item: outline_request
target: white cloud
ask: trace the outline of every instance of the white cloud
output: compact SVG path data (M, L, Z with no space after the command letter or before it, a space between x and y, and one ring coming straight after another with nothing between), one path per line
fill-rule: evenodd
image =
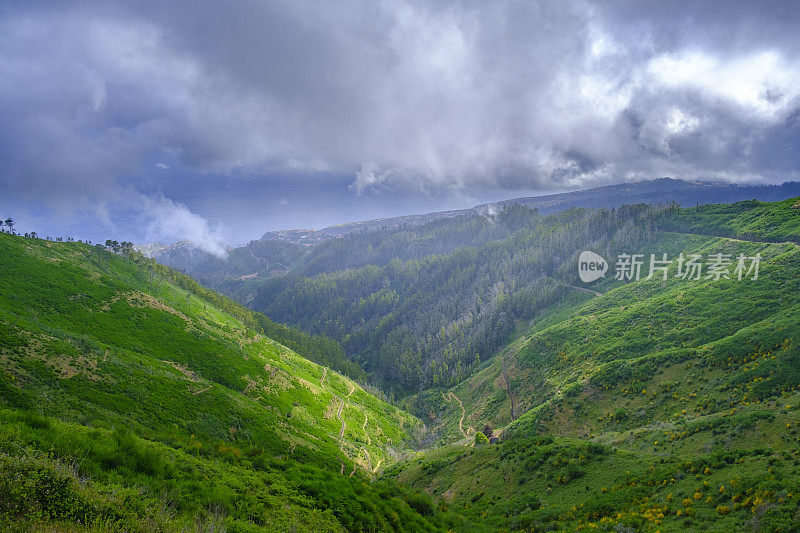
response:
M690 133L696 130L699 124L699 119L687 113L676 107L675 107L670 110L665 126L668 133L673 135Z
M653 58L648 65L648 71L655 81L670 89L693 88L705 95L722 98L750 111L758 118L764 120L774 120L779 118L789 105L798 105L795 100L800 93L800 70L797 63L789 63L774 49L746 55L722 58L707 53L695 51L663 55Z
M227 254L220 227L212 228L204 218L192 212L184 205L161 196L136 195L136 203L139 210L137 217L141 224L145 226L148 242L172 242L186 240L198 248L219 257L225 257Z

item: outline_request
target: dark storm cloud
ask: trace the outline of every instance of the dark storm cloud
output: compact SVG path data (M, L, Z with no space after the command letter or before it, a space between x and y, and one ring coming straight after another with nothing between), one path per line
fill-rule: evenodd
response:
M662 176L778 181L797 176L800 96L800 9L797 2L531 2L432 2L391 0L350 2L146 1L130 2L19 2L0 9L0 185L9 197L34 198L59 207L96 209L100 217L127 202L149 212L154 235L168 226L200 240L214 231L186 214L182 206L153 194L153 183L185 174L199 181L221 175L253 179L265 173L352 173L352 192L405 189L421 191L475 189L490 187L556 189Z

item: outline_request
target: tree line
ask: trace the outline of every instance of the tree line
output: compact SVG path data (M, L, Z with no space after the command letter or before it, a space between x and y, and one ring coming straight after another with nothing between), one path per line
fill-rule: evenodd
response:
M400 397L427 388L452 386L472 373L510 341L519 327L575 290L567 285L577 283L576 258L583 249L607 250L628 248L653 236L648 217L653 208L639 205L610 210L573 209L543 218L535 211L516 204L492 216L471 214L415 227L365 233L325 242L314 248L287 275L259 281L251 306L278 321L339 340L349 357L359 363L380 387Z

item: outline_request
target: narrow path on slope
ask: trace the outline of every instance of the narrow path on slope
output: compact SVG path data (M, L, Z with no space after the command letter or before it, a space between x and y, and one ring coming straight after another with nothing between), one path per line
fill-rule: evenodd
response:
M465 417L465 410L461 401L451 390L448 395L449 396L445 396L442 392L444 400L449 404L453 398L458 402L461 410L461 417L459 420L459 430L463 436L468 438L468 433L464 431L463 426L463 421Z
M602 296L603 293L590 289L582 287L566 284L564 284L568 287L581 291L591 293L597 296Z
M355 387L352 382L348 382L349 391L346 397L343 397L333 394L341 402L336 415L342 424L339 434L339 439L343 438L346 428L346 424L342 414L346 402L355 391ZM368 471L374 473L377 469L382 461L378 461L377 465L373 468L371 462L371 458L365 446L363 450L367 459ZM367 441L367 446L371 445L371 438L366 428L368 421L368 417L366 408L364 408L365 419L362 428L365 434ZM327 368L323 366L323 374L320 381L321 387L325 390L324 382L327 375ZM349 475L352 478L357 468L357 464L354 460L353 469ZM340 459L341 469L341 474L344 475L344 465Z
M663 231L674 233L693 236L699 236L717 238L725 239L738 242L749 242L767 244L791 244L797 247L800 247L800 243L792 241L784 241L780 242L774 241L768 241L752 239L744 239L732 237L715 235L706 234L700 233L695 233L671 230L665 230Z
M342 423L341 429L339 435L340 438L342 438L344 434L346 427L345 421L341 415L346 403L346 399L352 395L355 390L355 388L352 382L348 382L350 389L348 393L346 398L342 398L337 396L341 400L341 404L337 413L337 417Z
M340 440L340 449L344 454L342 440L346 428L346 424L342 414L344 408L347 401L355 391L355 387L352 382L348 382L349 391L346 397L340 397L334 393L334 395L340 402L336 417L341 421L342 425L338 436ZM366 447L362 447L367 459L368 471L374 474L382 460L379 460L375 468L372 467L370 455ZM367 446L371 445L371 438L366 428L368 421L368 415L365 406L364 411L365 419L362 428L365 434L367 441ZM321 387L325 390L324 382L327 375L327 368L323 366L323 374L320 380ZM349 473L350 478L354 475L357 468L357 462L353 461L353 470ZM345 471L344 463L340 460L341 468L341 475L344 475Z
M367 461L368 468L370 472L373 472L374 471L372 465L371 458L367 449L365 448L364 447L364 451Z
M506 383L506 392L511 404L511 415L512 423L515 419L514 406L514 400L511 391L510 383L507 375L505 362L506 356L502 357L502 371L504 379Z
M363 426L362 424L362 429L364 432L367 439L367 446L371 445L371 439L369 433L366 429L366 428L368 421L368 417L366 409L364 411L365 418Z
M341 416L345 403L345 401L342 397L338 399L342 402L341 403L338 410L337 417L342 423L341 429L339 434L339 438L343 437L346 426L345 422L342 416Z
M336 416L342 423L341 430L340 428L339 438L343 437L346 425L344 420L341 415L345 404L345 399L334 394L335 397L341 402ZM323 374L321 379L320 384L323 390L325 390L324 381L326 377L327 373L327 368L323 366ZM348 397L353 393L355 389L351 383L349 383L351 389L348 395Z
M365 434L367 441L367 446L371 446L371 438L366 428L368 421L368 417L367 412L365 407L364 410L365 419L362 428ZM377 470L377 468L380 464L381 460L379 460L375 468L372 467L371 460L367 447L362 447L367 459L369 471L373 473Z

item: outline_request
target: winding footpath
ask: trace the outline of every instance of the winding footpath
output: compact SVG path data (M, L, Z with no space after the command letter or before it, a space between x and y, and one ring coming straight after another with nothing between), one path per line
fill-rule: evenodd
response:
M362 431L364 431L367 441L367 446L371 445L371 439L369 433L366 429L366 428L368 421L368 417L366 409L364 409L365 420L362 426Z
M504 379L506 383L506 392L511 404L511 415L512 423L515 419L514 402L513 397L511 393L511 388L509 380L507 375L505 362L506 356L502 356L502 371Z
M342 416L342 412L345 406L346 400L345 398L338 398L342 401L337 414L337 418L342 422L341 430L340 428L339 438L343 438L346 427L346 424ZM350 389L347 395L347 400L352 395L355 390L355 388L352 382L348 382Z
M345 422L341 415L345 404L345 400L337 397L341 402L337 414L337 418L341 421L342 425L339 434L339 438L343 437L346 426Z
M365 448L363 448L367 461L368 468L372 473L373 469L371 459L368 450Z
M331 391L335 398L340 402L336 416L341 422L341 426L338 437L340 441L340 448L344 454L342 438L343 439L346 428L346 423L342 415L345 406L347 401L356 390L354 384L348 381L347 383L349 388L348 394L344 397L340 397ZM366 447L362 447L367 461L367 470L372 473L376 472L382 462L380 458L374 467L373 467L370 455ZM372 440L366 428L368 423L368 416L366 408L362 406L365 418L362 427L367 440L367 446L371 446ZM323 366L323 374L320 380L320 386L326 391L324 383L327 375L327 368ZM353 477L357 468L357 464L354 460L352 470L348 476ZM345 464L340 460L341 470L341 475L345 474Z
M337 395L333 395L341 402L339 406L337 414L337 418L341 421L342 425L339 434L340 439L343 437L346 426L345 422L341 415L345 404L345 400ZM323 374L320 380L320 384L323 390L326 390L324 384L325 379L327 375L327 368L323 366ZM350 389L351 389L347 397L349 397L353 393L355 389L351 382L349 383Z
M468 433L464 431L463 426L463 421L465 417L465 410L462 402L451 390L446 397L442 392L444 400L449 404L453 398L458 402L461 410L461 417L459 420L459 430L464 437L468 439Z
M567 287L575 289L581 291L591 293L597 296L601 296L604 294L603 293L590 289L582 287L566 284Z

